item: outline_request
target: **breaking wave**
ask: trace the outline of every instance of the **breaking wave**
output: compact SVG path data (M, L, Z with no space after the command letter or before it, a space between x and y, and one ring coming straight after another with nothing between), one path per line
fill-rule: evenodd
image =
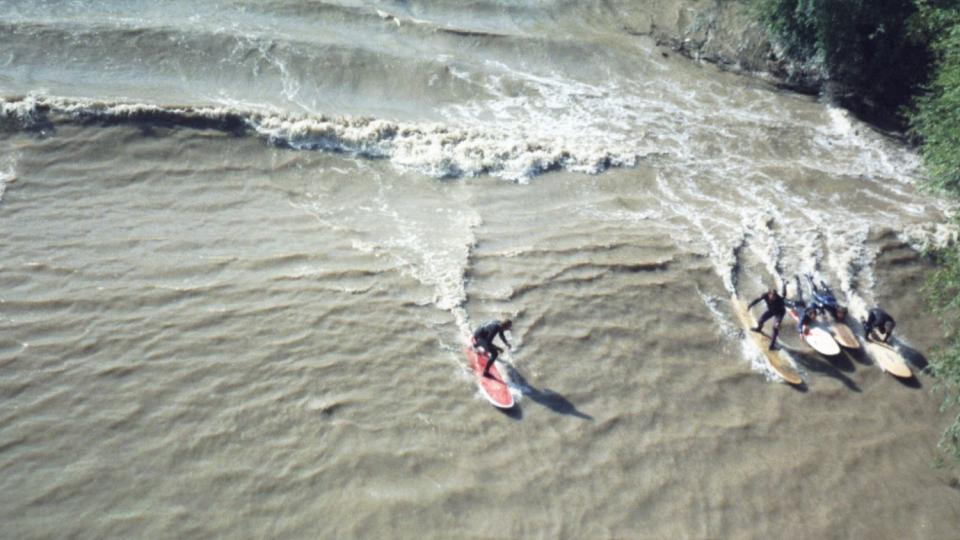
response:
M236 136L259 136L275 145L301 150L316 150L354 154L362 157L389 160L397 166L439 178L474 176L487 174L515 181L524 181L545 171L560 170L596 174L613 167L634 167L642 156L593 147L580 151L548 140L512 138L504 134L432 124L406 123L370 118L338 118L297 114L251 107L205 106L164 106L140 103L104 102L31 95L0 100L0 123L8 128L42 132L51 131L60 123L146 124L151 126L217 130Z

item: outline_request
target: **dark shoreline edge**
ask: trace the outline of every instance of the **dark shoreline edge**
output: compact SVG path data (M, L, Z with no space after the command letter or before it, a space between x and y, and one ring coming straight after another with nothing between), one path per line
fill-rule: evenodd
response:
M640 30L625 26L624 31L633 35L650 37L658 45L690 60L712 64L721 70L757 80L781 90L820 98L850 112L853 116L890 136L908 144L913 144L906 134L908 125L898 113L885 110L858 95L841 83L830 80L823 65L816 63L799 63L786 59L763 26L756 18L746 3L726 1L709 3L695 2L695 7L681 7L674 27L659 25L651 21L648 27Z

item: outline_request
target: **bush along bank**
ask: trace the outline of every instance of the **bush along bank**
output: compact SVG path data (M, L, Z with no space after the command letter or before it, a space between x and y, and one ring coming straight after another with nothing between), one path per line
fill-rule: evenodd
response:
M919 147L929 174L926 187L952 199L960 199L960 0L754 0L755 15L762 21L781 54L791 62L821 70L828 96L858 115L883 127L905 130ZM941 440L941 448L960 460L960 289L960 249L955 245L930 255L938 262L938 268L925 286L927 296L943 322L947 344L930 360L929 371L938 379L937 387L945 392L944 410L954 415Z
M823 89L829 98L861 117L884 128L900 130L907 126L898 112L911 101L928 77L931 48L912 28L919 12L916 0L755 0L755 13L770 33L772 40L786 59L805 68L798 70L805 73L818 68L823 78Z
M960 1L936 3L930 2L918 2L920 10L913 30L929 41L934 57L930 78L920 95L916 97L908 114L912 135L920 141L922 154L929 173L929 186L955 199L960 198ZM929 368L946 394L943 409L954 414L953 422L945 431L941 440L941 447L960 460L960 354L960 249L955 245L932 255L938 263L938 269L926 285L928 297L942 320L948 344L931 359ZM960 222L955 215L954 219L960 227Z

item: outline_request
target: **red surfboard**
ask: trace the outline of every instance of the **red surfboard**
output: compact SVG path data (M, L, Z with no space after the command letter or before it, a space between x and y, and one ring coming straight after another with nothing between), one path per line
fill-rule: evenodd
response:
M470 364L478 380L478 384L483 394L491 404L497 407L506 409L514 406L514 401L513 396L498 369L496 365L492 366L487 377L483 377L483 371L487 363L488 356L486 352L480 353L475 351L473 347L466 347L466 354Z

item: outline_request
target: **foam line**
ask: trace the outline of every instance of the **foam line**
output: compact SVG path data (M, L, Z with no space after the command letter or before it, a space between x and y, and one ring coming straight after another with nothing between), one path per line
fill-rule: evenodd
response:
M525 181L540 173L559 169L594 174L612 167L634 167L640 156L593 146L571 147L558 140L518 137L501 132L453 127L441 124L404 123L372 118L334 118L325 116L285 113L268 109L226 105L218 106L164 106L142 103L103 102L31 95L0 100L0 120L24 130L35 130L61 122L95 122L109 125L131 123L221 131L238 136L257 135L276 145L302 150L317 150L355 154L367 158L388 159L396 166L440 178L488 174L515 181Z

